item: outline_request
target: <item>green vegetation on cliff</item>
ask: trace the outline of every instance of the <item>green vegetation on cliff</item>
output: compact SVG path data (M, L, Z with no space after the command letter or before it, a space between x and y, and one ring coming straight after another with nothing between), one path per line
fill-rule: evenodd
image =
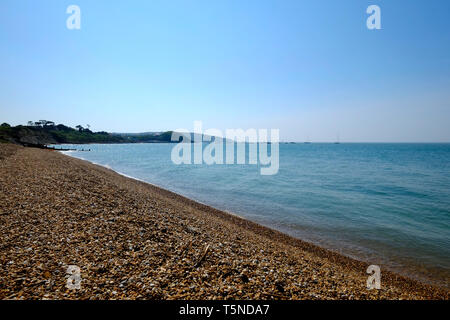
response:
M56 126L53 122L42 120L38 122L29 122L27 126L20 125L13 127L6 123L0 124L0 142L6 142L24 145L33 146L52 144L74 144L97 143L144 143L171 142L171 131L160 133L130 134L115 134L104 132L93 132L89 129L86 129L81 126L77 126L76 129L60 124Z

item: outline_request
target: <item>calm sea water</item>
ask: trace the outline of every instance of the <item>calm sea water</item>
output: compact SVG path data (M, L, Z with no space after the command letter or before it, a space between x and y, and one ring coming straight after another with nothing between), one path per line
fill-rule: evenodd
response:
M450 271L450 144L280 144L280 172L273 176L261 176L256 165L174 165L170 157L173 144L120 144L116 145L82 145L75 148L90 148L91 152L68 152L72 156L82 158L110 168L121 173L149 182L218 208L232 212L254 221L355 258L417 278L449 287Z

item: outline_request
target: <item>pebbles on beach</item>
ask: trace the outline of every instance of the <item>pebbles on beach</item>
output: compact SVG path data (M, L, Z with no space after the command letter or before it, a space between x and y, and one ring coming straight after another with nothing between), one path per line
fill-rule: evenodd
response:
M0 299L276 299L399 299L448 298L448 291L431 287L388 273L382 273L382 290L366 290L366 265L291 238L282 234L206 206L153 186L121 176L107 169L51 151L0 144ZM70 275L66 272L69 265L80 267L81 289L69 289L65 286Z

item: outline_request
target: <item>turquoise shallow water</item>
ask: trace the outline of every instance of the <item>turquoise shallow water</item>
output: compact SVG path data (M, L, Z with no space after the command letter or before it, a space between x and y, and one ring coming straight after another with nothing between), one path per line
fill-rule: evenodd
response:
M230 211L249 219L336 251L403 274L449 287L450 271L450 144L280 144L280 172L273 176L261 176L256 165L176 165L172 163L170 157L173 144L120 144L116 145L83 145L76 148L90 148L92 152L67 152L72 156L82 158L108 167L119 172L160 186L221 209Z

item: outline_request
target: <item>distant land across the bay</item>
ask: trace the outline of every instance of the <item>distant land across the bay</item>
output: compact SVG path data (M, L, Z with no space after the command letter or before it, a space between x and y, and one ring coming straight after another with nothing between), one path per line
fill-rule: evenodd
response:
M181 141L186 142L195 142L195 138L193 132L184 132L176 131L181 134L177 140L172 140L173 130L156 132L126 133L119 133L117 132L111 133L104 131L92 132L89 127L86 128L78 124L75 128L62 124L57 125L52 121L40 120L36 122L30 121L25 125L12 126L5 122L0 125L0 143L11 143L31 147L43 147L47 145L62 144L95 144L140 143L176 143ZM202 134L202 140L211 141L214 136ZM235 141L232 139L224 138L224 141Z
M94 132L79 125L74 128L61 124L56 125L53 121L40 120L36 122L30 122L26 125L11 126L7 123L0 124L0 142L7 142L27 146L41 146L49 144L76 144L99 143L152 143L171 142L172 131L160 132L130 133L109 133L104 131Z

